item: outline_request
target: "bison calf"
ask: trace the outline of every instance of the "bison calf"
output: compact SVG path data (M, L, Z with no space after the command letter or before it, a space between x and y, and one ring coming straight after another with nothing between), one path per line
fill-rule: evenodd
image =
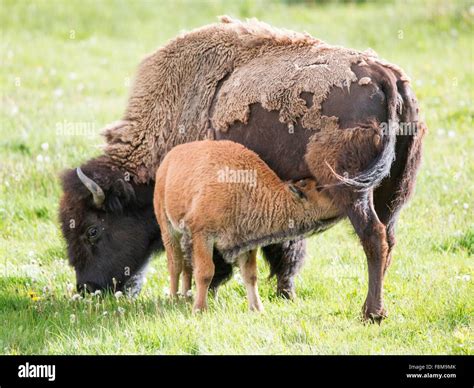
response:
M167 254L171 295L176 296L179 284L179 277L184 268L183 293L191 288L191 275L193 271L197 290L193 311L206 309L208 288L214 274L213 249L219 251L228 263L238 262L247 291L250 310L263 310L257 288L256 251L258 247L293 239L317 230L341 215L332 202L317 186L313 179L306 179L293 183L285 183L252 151L239 144L229 141L211 141L207 140L183 144L172 149L164 159L157 172L154 199L155 212L161 231Z

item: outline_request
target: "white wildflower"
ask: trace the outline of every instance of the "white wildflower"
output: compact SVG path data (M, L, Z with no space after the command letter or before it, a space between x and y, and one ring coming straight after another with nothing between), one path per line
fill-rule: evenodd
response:
M115 295L114 293L116 299L118 299L122 297L123 296L123 292L119 291L117 291L116 293L115 291Z
M76 293L77 294L74 294L71 298L72 301L74 301L82 299L82 296Z
M72 292L74 289L74 285L72 283L68 282L66 284L66 289L68 292Z
M63 91L61 88L56 88L54 91L54 96L58 98L62 96L64 92Z

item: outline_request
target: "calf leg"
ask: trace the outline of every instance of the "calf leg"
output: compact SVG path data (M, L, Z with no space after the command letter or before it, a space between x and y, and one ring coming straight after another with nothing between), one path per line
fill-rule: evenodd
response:
M166 228L163 228L162 233L162 238L166 251L168 270L170 278L170 295L172 298L176 298L178 293L179 285L179 278L182 271L183 265L183 254L181 250L180 246L177 240L173 238Z
M182 293L184 296L188 296L188 292L191 291L192 283L192 265L189 263L185 261L184 264L183 278L182 287Z
M299 240L288 241L282 244L270 245L262 248L264 257L270 266L270 277L276 275L277 279L277 294L283 298L292 299L296 296L295 292L294 279L299 272L303 265L306 252L306 241L303 239Z
M363 316L365 320L369 320L380 323L382 319L386 317L386 312L383 302L383 281L388 259L388 247L386 226L379 220L374 208L372 195L366 194L354 202L348 211L348 216L354 228L360 239L367 257L369 284L367 297L363 307Z
M241 272L247 292L247 296L249 305L249 309L252 311L263 311L263 306L260 299L258 291L257 282L257 263L256 259L257 251L253 250L248 253L240 256L238 259Z
M196 295L193 309L193 313L207 309L207 297L209 286L213 277L215 268L212 258L212 247L205 237L200 235L193 235L192 240L192 258L196 288Z
M179 278L182 271L183 265L183 261L178 256L176 251L171 255L167 254L168 258L168 268L170 275L170 296L175 299L178 295L179 285Z

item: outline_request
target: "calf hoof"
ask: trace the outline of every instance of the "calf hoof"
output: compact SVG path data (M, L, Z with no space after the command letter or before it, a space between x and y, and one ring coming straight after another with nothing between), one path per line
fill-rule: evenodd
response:
M202 313L207 310L207 306L205 305L200 306L196 305L194 305L192 310L193 314L198 314Z
M259 304L253 305L249 307L249 309L250 311L259 313L264 312L264 308L262 304L261 303Z

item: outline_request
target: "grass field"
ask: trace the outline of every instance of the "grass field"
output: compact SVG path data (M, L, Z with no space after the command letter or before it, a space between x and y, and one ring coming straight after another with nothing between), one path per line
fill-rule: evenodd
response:
M444 1L306 5L290 1L279 3L242 1L238 2L130 1L0 0L1 55L0 198L0 354L11 354L331 354L474 354L474 209L473 54L473 30L474 8L473 3ZM309 240L309 257L297 281L297 301L289 302L275 298L275 280L267 280L268 268L260 261L260 289L266 313L247 313L244 287L235 278L221 289L219 301L211 301L210 312L193 317L186 302L170 303L165 294L167 274L163 255L155 258L148 275L148 282L138 300L88 297L82 300L72 300L74 275L66 260L66 252L57 221L58 200L61 192L57 177L62 168L74 166L100 153L100 129L107 123L120 118L125 107L130 81L141 58L180 32L215 21L221 13L242 18L255 16L274 25L308 32L328 42L361 49L371 47L383 57L403 67L410 76L430 131L426 139L424 160L415 196L401 214L394 260L386 280L385 297L390 316L382 325L363 325L358 318L367 290L366 263L362 248L347 221ZM81 133L64 132L72 126Z

